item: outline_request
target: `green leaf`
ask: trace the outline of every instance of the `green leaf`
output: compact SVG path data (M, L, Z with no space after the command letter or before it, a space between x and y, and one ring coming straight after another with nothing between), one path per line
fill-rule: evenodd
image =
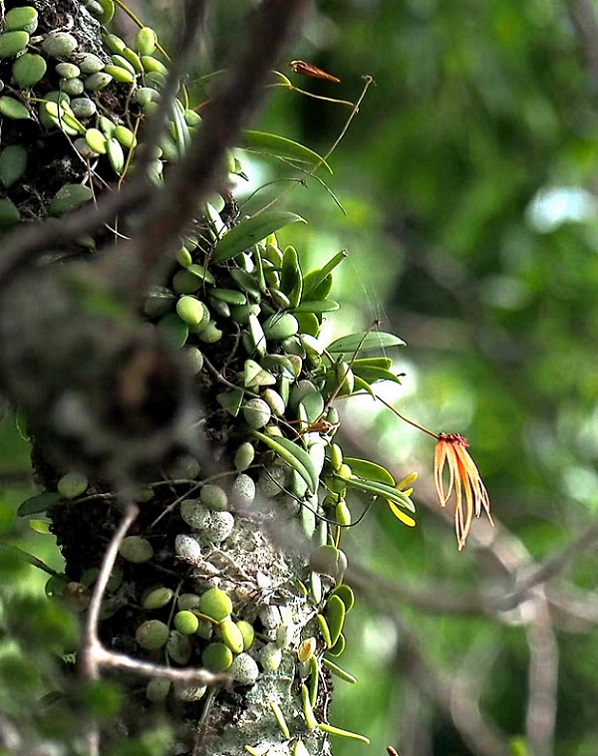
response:
M412 512L415 512L415 508L411 500L402 492L391 486L378 482L356 478L342 479L350 487L387 499Z
M50 522L46 520L37 519L33 519L29 521L29 525L32 530L42 535L46 535L50 534Z
M375 399L376 395L367 381L363 380L360 376L354 375L354 380L353 393L357 393L360 391L364 391L369 394Z
M343 627L346 613L345 605L340 597L333 595L329 599L326 605L325 614L330 632L331 642L330 648L334 646L338 640Z
M219 404L230 414L234 417L237 417L243 401L244 393L243 389L232 389L232 390L219 393L216 398Z
M251 216L226 232L213 248L212 262L223 262L236 256L245 250L286 225L297 222L306 222L301 216L285 211L272 211L255 216Z
M393 487L397 484L390 472L385 468L373 462L358 458L346 457L342 460L350 467L353 474L363 479L386 484Z
M262 357L265 355L267 346L266 338L259 320L256 315L250 313L248 320L249 331L256 351Z
M397 346L404 346L405 342L394 334L383 332L373 331L350 334L340 338L332 342L327 348L330 353L335 354L342 353L352 356L358 353L358 351L365 351L379 349L384 349Z
M306 723L309 730L313 730L318 725L311 703L308 689L306 685L302 683L301 688L303 711Z
M333 278L331 274L326 275L317 285L314 285L314 281L319 279L320 271L316 270L317 271L311 271L304 279L304 288L303 297L306 299L318 300L327 298L332 288L333 282Z
M365 367L372 368L370 367L382 368L388 370L392 367L393 361L391 358L387 357L378 356L376 357L359 358L352 361L351 366L355 374L360 374L360 368Z
M158 321L157 328L160 334L169 342L176 347L181 348L185 343L189 334L189 326L180 319L176 313L170 313L165 315Z
M268 446L295 470L307 484L309 490L312 494L316 492L318 487L319 479L316 469L311 458L307 452L292 441L288 439L279 437L272 437L257 431L253 431L253 435L264 442Z
M19 101L11 97L5 96L0 96L0 113L8 118L15 120L20 120L29 119L30 115L29 111L25 105Z
M302 340L305 335L315 337L316 339L320 331L321 325L319 320L315 314L311 313L297 313L296 311L295 315L299 324L299 336ZM321 354L323 351L323 347L321 347Z
M52 506L58 502L61 498L57 492L44 492L29 498L22 502L17 511L17 516L22 517L47 511Z
M361 742L368 745L370 744L370 739L365 736L333 726L329 724L320 723L316 726L321 730L330 734L336 735Z
M277 156L307 163L313 166L322 166L331 174L334 172L326 161L320 155L308 148L287 138L277 135L256 131L249 130L242 133L241 143L237 146L248 150Z
M280 277L280 287L283 293L287 295L289 299L290 306L295 307L300 303L303 286L303 279L301 271L297 252L293 246L287 246L284 251Z
M326 298L332 285L332 281L331 272L346 258L348 254L346 250L342 250L327 262L322 268L311 271L304 277L304 290L303 295L305 298L310 297L316 299ZM328 291L325 289L329 286ZM325 284L321 290L320 288Z
M354 684L357 682L357 678L352 675L344 670L328 658L324 657L323 660L323 664L335 675L341 679L347 682Z
M249 294L259 303L261 299L261 292L255 277L250 273L239 268L233 268L230 272L231 276L240 288L244 291Z
M338 310L340 307L339 303L330 299L324 299L320 300L304 300L292 311L299 313L319 313L332 312Z
M352 369L354 373L359 375L364 381L370 385L378 381L387 380L401 385L401 381L400 377L387 369L374 367L360 366L357 373L355 369L355 363L352 363Z
M179 156L182 157L187 150L189 146L191 139L189 128L184 117L184 108L178 100L174 100L173 115L174 138L178 148Z
M9 188L19 180L26 171L28 154L26 149L21 145L10 145L4 149L0 155L0 181L5 188Z

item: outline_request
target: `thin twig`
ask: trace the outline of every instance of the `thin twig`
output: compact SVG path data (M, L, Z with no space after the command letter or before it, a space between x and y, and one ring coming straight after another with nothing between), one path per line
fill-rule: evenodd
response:
M97 653L101 646L98 636L98 631L101 603L117 557L119 548L129 528L137 516L139 511L137 505L129 504L126 508L124 516L119 526L115 532L104 554L99 573L93 589L84 627L83 643L79 657L80 661L80 674L84 680L97 680L99 676L99 665Z

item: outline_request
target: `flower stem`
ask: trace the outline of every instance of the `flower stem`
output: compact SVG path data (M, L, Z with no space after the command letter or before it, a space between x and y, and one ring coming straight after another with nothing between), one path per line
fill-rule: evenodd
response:
M383 399L379 395L375 395L376 400L380 401L384 405L403 421L411 425L421 431L431 436L437 440L439 440L439 435L431 431L423 426L401 414L397 409Z

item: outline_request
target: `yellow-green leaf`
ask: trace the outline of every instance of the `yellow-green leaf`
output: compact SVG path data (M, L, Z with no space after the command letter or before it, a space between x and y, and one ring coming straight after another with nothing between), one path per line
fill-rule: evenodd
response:
M389 499L386 500L392 512L396 518L404 524L409 527L415 527L416 521L404 512Z

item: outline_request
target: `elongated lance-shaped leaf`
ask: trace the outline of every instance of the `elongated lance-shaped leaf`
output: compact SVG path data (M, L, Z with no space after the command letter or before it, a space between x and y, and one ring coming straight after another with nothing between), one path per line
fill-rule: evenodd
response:
M372 368L380 368L388 370L392 367L393 361L390 357L375 356L377 357L369 357L356 359L352 361L352 368L355 374L359 374L359 370L363 367Z
M357 683L357 679L351 674L345 670L340 667L328 658L324 657L322 661L323 661L324 666L328 668L332 673L341 679L352 684Z
M378 381L387 380L401 385L401 378L394 373L384 368L375 367L359 366L355 371L355 366L353 362L352 368L355 376L357 375L370 385Z
M374 399L376 399L376 395L368 382L364 380L358 375L354 375L354 381L353 394L363 391L369 394Z
M397 484L393 476L387 469L376 463L362 459L350 457L346 457L342 460L351 468L352 473L360 478L386 484L393 487Z
M22 517L47 511L52 506L60 500L60 495L55 492L43 492L30 498L29 498L22 502L17 511L17 516Z
M322 156L301 144L282 136L258 131L249 130L243 132L239 146L244 149L299 161L314 166L321 166L332 175L333 171Z
M336 735L361 742L368 745L370 744L370 739L365 736L324 723L319 723L317 728L330 734Z
M280 705L275 701L270 701L270 707L274 715L278 725L285 739L290 739L290 732Z
M348 356L352 357L359 351L364 351L388 348L398 346L404 346L405 342L397 336L390 333L374 331L351 334L338 339L332 342L327 348L328 352L335 354L343 353Z
M285 211L272 211L248 218L226 232L213 248L212 257L212 262L223 262L234 257L281 228L294 222L306 222L301 216Z
M336 301L328 299L318 300L306 300L304 299L298 306L293 309L294 312L301 313L305 313L309 312L319 314L327 312L332 312L338 310L341 306Z
M358 478L343 478L343 481L349 486L368 493L388 499L410 511L415 512L415 507L412 501L402 492L388 485L381 483L368 480L362 480Z
M389 499L386 499L389 507L396 518L404 524L409 527L415 527L416 521L408 515L406 514L397 506Z
M258 431L253 431L253 435L263 442L294 469L307 484L309 490L312 494L317 491L319 479L316 469L312 460L308 453L302 448L289 439L278 437L272 437Z

